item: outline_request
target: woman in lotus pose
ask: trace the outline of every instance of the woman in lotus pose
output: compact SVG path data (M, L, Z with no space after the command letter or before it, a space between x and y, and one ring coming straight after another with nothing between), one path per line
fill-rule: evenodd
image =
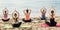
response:
M46 8L42 8L41 11L42 15L41 20L46 20L45 13L46 15Z
M4 21L9 21L8 14L8 9L6 7L3 11L4 18L1 20L3 21L6 22Z
M15 23L11 25L13 25L13 27L19 27L20 26L22 22L20 22L18 21L22 19L19 18L19 14L16 10L14 11L12 16Z
M28 9L24 10L25 18L25 19L22 20L25 22L31 22L30 16L31 10Z
M55 22L55 11L53 10L51 10L50 19L50 23L48 22L45 23L48 24L50 26L56 26L57 22Z
M17 12L16 10L12 13L12 17L15 23L16 22L19 20L21 20L20 15L19 17L19 12Z

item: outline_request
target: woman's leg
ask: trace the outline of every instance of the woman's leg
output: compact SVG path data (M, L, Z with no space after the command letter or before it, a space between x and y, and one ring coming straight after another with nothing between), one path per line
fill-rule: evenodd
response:
M23 22L19 22L11 25L14 27L20 27L20 26L22 23Z
M24 22L31 22L32 20L31 19L27 20L23 19Z
M50 19L50 23L51 21L50 26L56 26L57 22L53 21L56 19L52 18Z
M46 20L46 17L44 16L42 16L41 20Z

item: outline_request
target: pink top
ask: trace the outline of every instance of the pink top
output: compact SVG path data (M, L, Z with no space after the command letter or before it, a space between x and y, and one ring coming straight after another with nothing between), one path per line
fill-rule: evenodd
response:
M25 20L29 20L30 19L30 15L26 15L26 16Z
M42 12L42 16L46 15L44 14L46 13Z
M7 14L4 14L4 19L7 19L8 18Z

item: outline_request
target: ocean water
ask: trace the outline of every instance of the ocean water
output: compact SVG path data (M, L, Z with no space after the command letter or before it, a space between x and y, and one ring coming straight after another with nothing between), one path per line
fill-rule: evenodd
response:
M57 15L60 16L60 0L0 0L0 17L4 17L3 16L2 12L4 8L7 8L9 11L9 17L12 17L12 13L15 9L19 12L21 17L24 17L25 16L23 12L23 10L24 10L28 9L26 8L31 9L32 13L31 11L31 17L34 17L41 16L40 8L41 9L43 7L45 7L47 10L46 16L48 16L49 13L47 13L51 11L49 9L53 6L56 10L56 17Z

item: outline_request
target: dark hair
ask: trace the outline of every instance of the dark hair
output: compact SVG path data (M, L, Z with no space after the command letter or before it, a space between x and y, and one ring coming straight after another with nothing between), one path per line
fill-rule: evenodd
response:
M17 15L15 12L14 16L16 17Z
M5 12L6 14L6 11Z
M26 11L28 14L28 9Z
M53 9L51 12L52 13L54 13Z

